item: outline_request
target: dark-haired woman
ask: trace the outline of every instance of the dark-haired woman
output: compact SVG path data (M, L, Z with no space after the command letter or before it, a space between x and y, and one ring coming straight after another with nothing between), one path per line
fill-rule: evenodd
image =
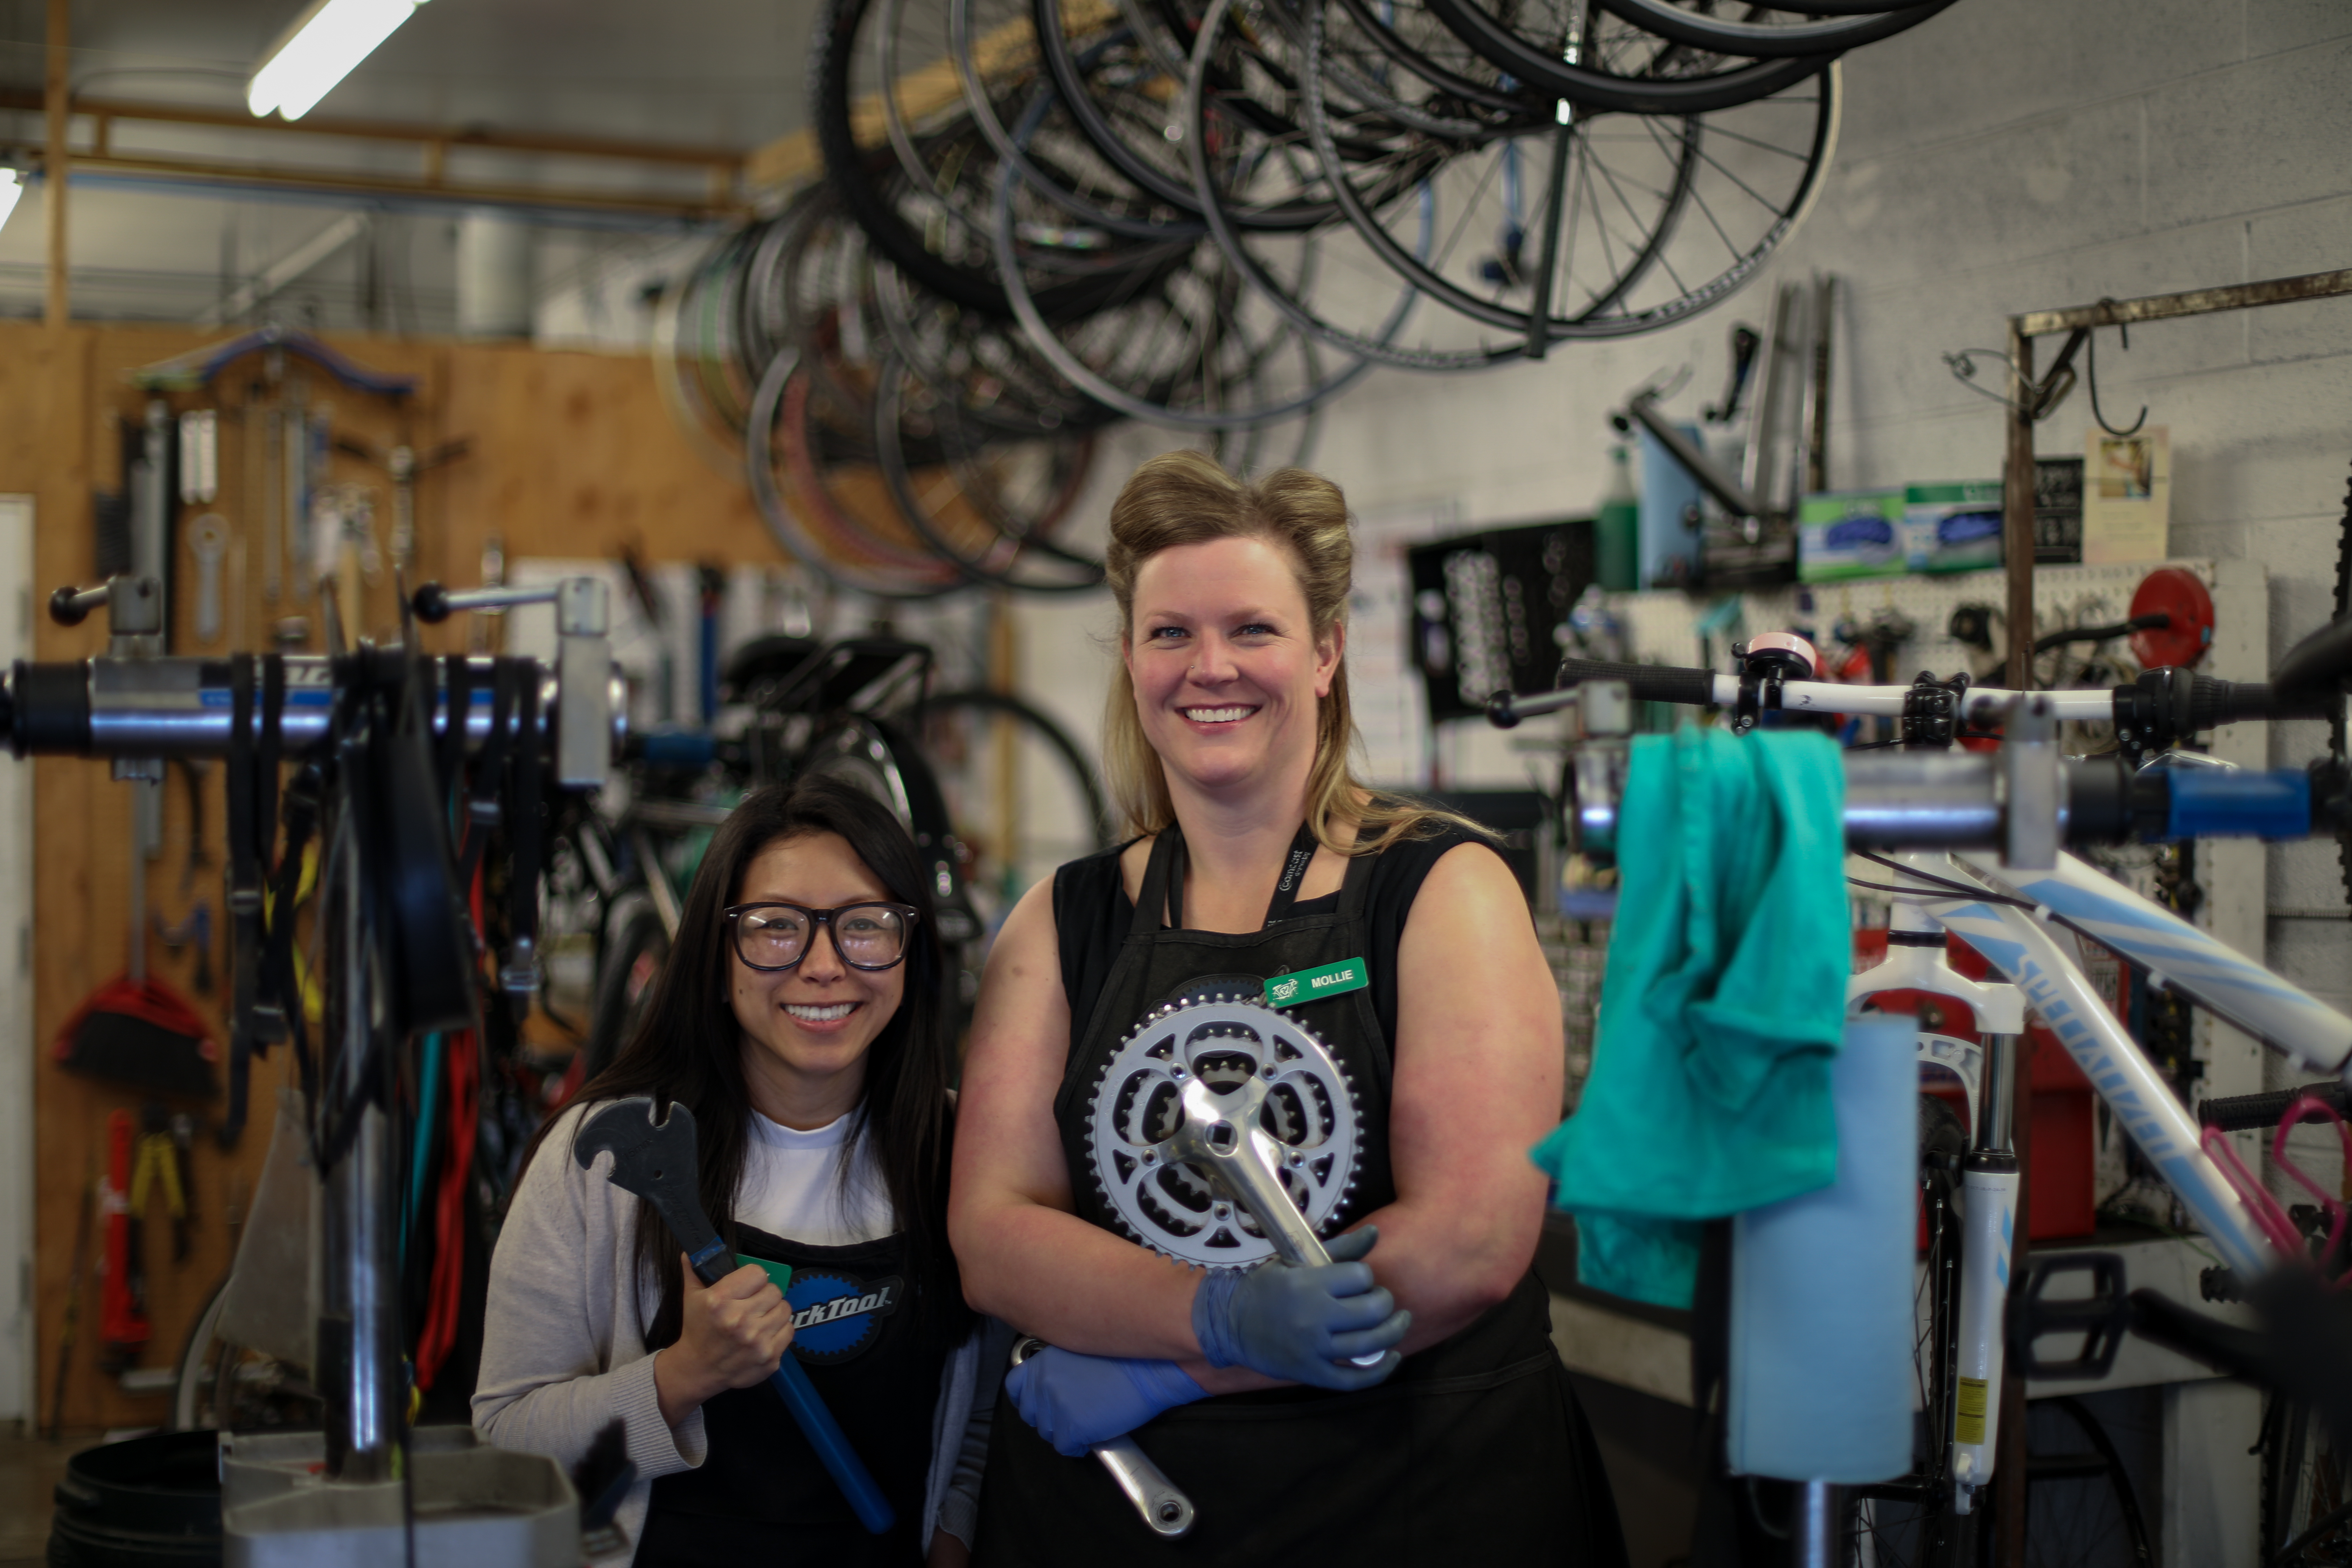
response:
M1562 1057L1559 1004L1519 888L1480 829L1423 804L1373 794L1354 778L1344 647L1352 547L1345 502L1329 480L1296 469L1241 482L1195 451L1146 462L1114 502L1107 568L1122 624L1105 741L1108 777L1136 838L1119 848L1066 865L1019 903L993 946L964 1077L951 1225L970 1300L1053 1345L1010 1373L992 1437L975 1562L1043 1568L1105 1563L1622 1564L1624 1552L1605 1478L1549 1339L1547 1295L1531 1273L1545 1188L1527 1150L1558 1121ZM1328 1219L1327 1266L1195 1271L1137 1246L1094 1171L1091 1106L1130 1030L1160 1005L1248 989L1284 974L1349 982L1285 1005L1326 1044L1354 1086L1358 1142L1353 1192ZM1199 1510L1192 1535L1171 1544L1146 1531L1086 1448L1128 1430Z
M640 1479L618 1517L640 1565L962 1563L968 1556L990 1411L1005 1350L966 1309L944 1228L951 1112L939 1001L943 970L927 881L908 833L870 795L816 776L749 795L715 836L685 904L677 940L637 1037L540 1136L500 1234L492 1265L475 1424L493 1443L574 1461L615 1421ZM755 1260L704 1289L651 1207L608 1183L609 1154L583 1171L572 1153L577 1130L608 1101L640 1094L690 1109L698 1124L700 1201L735 1255L791 1266L788 1292ZM795 1355L895 1510L897 1526L879 1538L866 1532L767 1381L786 1353Z

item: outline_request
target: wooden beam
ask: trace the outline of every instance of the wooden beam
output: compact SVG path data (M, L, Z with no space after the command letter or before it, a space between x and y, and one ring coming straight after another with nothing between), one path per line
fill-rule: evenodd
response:
M75 161L79 169L152 177L189 184L298 190L373 197L394 195L443 202L621 214L673 220L713 221L745 216L740 204L709 196L627 196L599 191L505 184L445 182L428 177L392 177L145 156L85 156Z
M485 127L456 127L308 116L298 121L255 117L241 110L83 98L71 100L70 112L127 121L207 126L238 131L459 146L495 151L548 153L629 162L736 167L745 156L740 148L635 142L583 136L499 131ZM23 90L0 90L0 109L38 109L47 100Z
M43 151L44 200L47 234L46 325L62 329L69 321L69 283L68 241L69 52L70 0L48 0L44 102L47 119L46 143Z

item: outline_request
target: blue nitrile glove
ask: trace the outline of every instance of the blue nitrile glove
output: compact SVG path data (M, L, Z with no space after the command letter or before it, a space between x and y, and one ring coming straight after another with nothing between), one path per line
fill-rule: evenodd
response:
M1204 1356L1213 1367L1244 1365L1265 1375L1339 1391L1355 1391L1381 1383L1402 1362L1393 1350L1410 1329L1411 1312L1396 1308L1391 1292L1376 1285L1370 1266L1360 1261L1377 1241L1377 1228L1369 1226L1328 1243L1330 1265L1301 1268L1273 1261L1246 1270L1210 1269L1192 1300L1192 1322ZM1389 1352L1369 1368L1351 1364L1353 1356Z
M1204 1398L1204 1391L1172 1361L1100 1357L1046 1347L1008 1372L1004 1385L1020 1415L1058 1452L1068 1457L1083 1456L1095 1445L1124 1436L1168 1409Z

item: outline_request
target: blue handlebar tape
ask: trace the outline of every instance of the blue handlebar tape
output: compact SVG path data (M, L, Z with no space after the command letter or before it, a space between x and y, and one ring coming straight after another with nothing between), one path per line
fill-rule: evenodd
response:
M839 1486L863 1526L876 1536L888 1532L895 1525L895 1512L793 1353L788 1350L770 1382L833 1479Z
M2257 772L2181 767L2168 771L2170 792L2166 837L2176 839L2207 837L2249 837L2265 839L2301 839L2313 832L2310 783L2307 774L2296 770Z

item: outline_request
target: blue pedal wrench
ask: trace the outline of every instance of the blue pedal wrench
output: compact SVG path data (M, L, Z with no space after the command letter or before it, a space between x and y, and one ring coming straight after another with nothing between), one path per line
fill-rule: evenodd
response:
M639 1096L616 1100L584 1124L573 1142L574 1158L586 1170L601 1152L614 1154L611 1183L651 1203L660 1214L698 1279L708 1287L733 1271L733 1259L698 1203L697 1124L687 1107L672 1102L666 1121L656 1122L651 1098ZM769 1381L865 1528L877 1535L887 1532L895 1524L895 1512L793 1353L788 1351Z

